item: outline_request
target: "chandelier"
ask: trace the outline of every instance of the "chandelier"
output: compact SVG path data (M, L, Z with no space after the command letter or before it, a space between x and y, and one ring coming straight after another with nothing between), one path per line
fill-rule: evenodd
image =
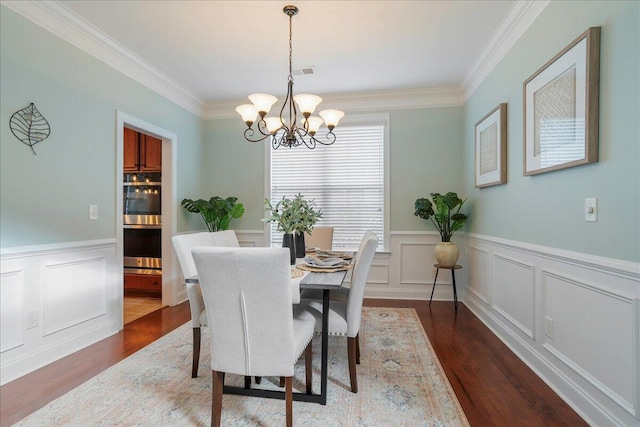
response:
M337 140L333 130L344 115L343 111L332 109L327 109L319 112L319 117L312 115L322 98L316 95L308 94L293 94L292 60L292 17L298 13L298 7L291 5L283 7L283 11L289 18L289 70L287 94L278 117L266 117L271 108L278 100L275 96L258 93L247 96L252 103L240 105L235 108L247 126L244 133L245 139L251 142L258 142L270 137L272 146L276 149L282 146L291 148L304 145L311 149L315 148L317 143L325 145L333 144ZM328 131L324 139L317 139L315 135L323 123L327 125ZM296 125L298 112L302 112L301 126ZM258 135L252 127L259 115L259 120L256 125Z

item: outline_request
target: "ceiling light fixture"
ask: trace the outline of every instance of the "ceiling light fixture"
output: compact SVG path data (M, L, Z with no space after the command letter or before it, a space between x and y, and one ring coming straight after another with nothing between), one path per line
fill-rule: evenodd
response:
M271 108L278 100L274 95L256 93L247 96L253 104L239 105L236 110L247 125L244 135L245 139L251 142L258 142L270 137L272 146L276 149L282 146L290 148L305 145L310 149L315 148L317 143L325 145L333 144L337 140L333 130L344 115L343 111L332 109L323 110L319 112L320 117L311 115L322 100L319 96L308 94L293 95L292 58L292 17L298 13L298 7L291 5L283 7L283 11L289 18L289 64L288 91L278 117L266 117ZM326 141L315 137L319 127L324 123L327 127ZM302 114L301 123L302 127L296 126L298 108ZM257 127L259 134L254 137L255 133L252 125L260 115Z

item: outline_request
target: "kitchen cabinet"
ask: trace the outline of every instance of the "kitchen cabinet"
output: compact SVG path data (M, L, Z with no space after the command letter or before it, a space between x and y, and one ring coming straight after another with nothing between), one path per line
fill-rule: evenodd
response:
M124 157L123 168L125 172L160 172L162 167L162 140L149 136L128 128L124 128Z
M154 274L124 274L124 285L125 295L147 296L152 297L159 297L162 293L162 275Z

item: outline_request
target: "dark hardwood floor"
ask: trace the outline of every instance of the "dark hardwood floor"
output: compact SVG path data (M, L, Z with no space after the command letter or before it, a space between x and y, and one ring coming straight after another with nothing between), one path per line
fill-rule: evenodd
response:
M366 299L364 306L402 307L415 308L451 384L472 426L527 426L587 426L584 421L547 386L461 303L455 316L452 302L434 302L430 307L425 301L385 300ZM9 426L92 377L188 321L190 317L188 302L174 307L168 307L131 322L119 333L12 382L0 387L0 426ZM186 374L191 366L185 366Z

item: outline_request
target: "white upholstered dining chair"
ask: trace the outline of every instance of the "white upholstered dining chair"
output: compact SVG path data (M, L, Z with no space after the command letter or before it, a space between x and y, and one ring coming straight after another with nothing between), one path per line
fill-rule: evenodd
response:
M221 421L224 374L266 377L266 376L285 377L286 413L287 426L292 426L292 380L295 362L304 352L307 392L311 393L311 342L314 334L315 317L307 312L293 315L290 261L288 248L225 248L197 247L192 251L206 307L211 341L212 397L212 426L219 426Z
M350 289L343 288L338 295L332 295L337 293L332 291L329 316L329 335L340 336L347 336L348 365L352 392L357 393L358 389L356 369L356 364L359 364L360 355L359 334L364 293L367 279L372 262L378 243L377 235L368 230L363 237L355 257ZM308 312L316 316L316 333L321 333L323 306L321 294L317 293L312 299L312 293L303 293L301 303L295 306L294 313L299 316L301 312Z
M332 243L334 227L324 226L315 226L313 229L311 234L304 233L305 242L305 246L311 248L319 248L325 250L332 250Z
M197 246L240 247L234 230L225 230L216 232L203 232L175 235L172 239L173 245L177 255L184 279L197 275L197 273L191 250ZM207 319L204 302L199 284L189 283L185 283L189 301L191 314L193 333L193 347L192 378L197 377L200 352L201 334L201 327L207 327Z

